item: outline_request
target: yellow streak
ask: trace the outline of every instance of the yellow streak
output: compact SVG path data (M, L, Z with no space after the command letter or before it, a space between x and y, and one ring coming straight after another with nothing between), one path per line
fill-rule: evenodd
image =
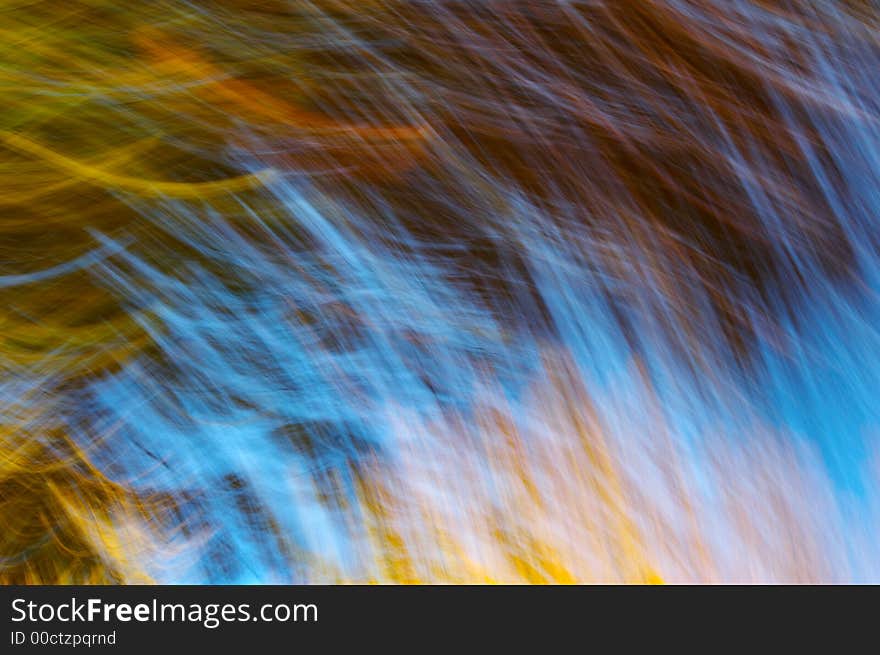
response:
M169 197L181 199L196 199L224 193L236 193L270 183L276 176L274 169L266 169L257 173L238 176L216 181L188 183L148 180L115 174L62 155L36 142L15 133L0 131L0 139L6 146L39 158L48 164L75 176L80 179L103 187L126 191L148 197Z

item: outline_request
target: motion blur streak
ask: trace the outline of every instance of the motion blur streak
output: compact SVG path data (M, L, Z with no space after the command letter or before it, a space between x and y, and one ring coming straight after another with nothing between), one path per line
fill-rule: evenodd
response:
M300 0L226 0L210 2L7 1L0 5L0 575L2 583L573 582L880 582L880 7L875 0Z

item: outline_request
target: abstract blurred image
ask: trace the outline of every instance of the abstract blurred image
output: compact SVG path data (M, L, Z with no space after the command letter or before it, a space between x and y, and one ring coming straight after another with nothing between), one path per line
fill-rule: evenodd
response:
M0 18L0 584L257 584L880 583L880 4L873 0L162 0L2 0Z

